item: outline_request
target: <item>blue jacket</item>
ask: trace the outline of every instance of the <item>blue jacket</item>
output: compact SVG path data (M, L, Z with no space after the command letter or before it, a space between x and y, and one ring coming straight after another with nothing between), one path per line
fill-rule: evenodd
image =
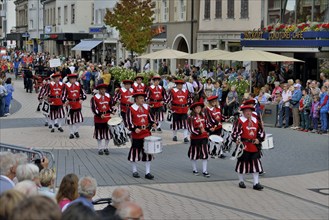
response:
M323 92L320 96L320 100L319 105L323 105L320 110L320 113L327 113L329 110L329 98L328 94L324 93ZM322 104L325 102L326 97L328 97L325 105Z
M222 99L222 89L220 88L216 89L214 89L213 94L214 96L218 96L218 101L220 102Z
M293 108L298 108L299 106L299 102L302 97L302 93L300 89L296 89L298 90L294 90L293 94L291 98L292 101L297 102L294 106L293 104Z

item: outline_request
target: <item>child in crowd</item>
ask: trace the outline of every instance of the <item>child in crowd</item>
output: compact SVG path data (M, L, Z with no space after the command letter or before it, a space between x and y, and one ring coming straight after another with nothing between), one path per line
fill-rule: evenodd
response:
M320 110L321 130L319 132L319 134L325 134L327 133L328 125L328 119L329 101L329 96L327 92L327 88L326 86L322 86L321 90L320 101L318 109Z
M310 132L314 133L317 132L318 128L319 116L319 112L318 108L319 104L319 96L315 96L314 95L313 100L310 112L310 117L312 120L313 126L313 130Z
M301 120L300 128L298 130L306 132L308 132L309 128L309 118L310 106L311 102L309 94L307 89L303 89L302 92L302 97L299 102L299 109Z

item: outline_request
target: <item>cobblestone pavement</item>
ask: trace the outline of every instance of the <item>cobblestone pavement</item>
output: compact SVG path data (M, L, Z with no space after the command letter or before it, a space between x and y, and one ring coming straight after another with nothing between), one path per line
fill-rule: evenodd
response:
M152 170L157 178L153 181L147 181L143 178L137 181L131 177L130 166L126 159L130 142L126 147L120 148L112 147L110 157L101 157L96 154L96 142L92 138L92 117L88 100L84 104L85 125L81 127L81 139L68 140L68 128L64 126L65 132L52 134L44 127L41 115L35 111L37 105L36 94L26 94L22 88L22 81L15 81L14 103L11 110L13 114L9 117L0 119L0 142L23 146L30 146L52 150L56 158L58 184L63 175L70 172L74 172L81 176L86 174L94 176L99 183L96 198L110 197L112 190L119 185L126 187L131 191L132 198L143 206L146 219L329 219L329 196L328 151L329 137L283 129L266 128L267 133L272 133L275 141L275 148L271 150L264 150L263 164L267 173L259 179L265 188L261 193L252 189L252 179L247 180L247 189L238 189L234 166L234 161L228 160L212 159L209 163L209 171L212 175L209 179L193 176L190 171L190 164L186 155L188 146L179 142L171 142L172 134L168 129L168 125L164 124L164 132L157 135L162 137L165 145L165 149L152 164ZM145 168L140 165L141 175ZM103 208L100 204L97 209ZM101 173L106 170L106 175Z

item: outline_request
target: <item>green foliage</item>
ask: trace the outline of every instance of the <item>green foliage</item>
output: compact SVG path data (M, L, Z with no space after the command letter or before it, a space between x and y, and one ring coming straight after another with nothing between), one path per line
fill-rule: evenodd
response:
M114 27L120 32L120 40L125 48L130 51L133 51L137 53L143 53L153 37L153 33L151 27L153 23L154 5L151 0L120 0L111 12L108 8L105 16L104 21L107 25Z
M116 81L120 83L121 82L128 79L133 81L136 76L136 73L132 70L121 67L112 67L110 70L111 75ZM144 76L143 83L147 84L149 79L153 77L156 73L151 71L147 73L139 73L138 75Z
M228 83L230 87L235 86L236 88L236 90L239 96L241 96L245 93L248 92L249 88L249 81L247 80L240 80L236 79L234 80L228 81Z

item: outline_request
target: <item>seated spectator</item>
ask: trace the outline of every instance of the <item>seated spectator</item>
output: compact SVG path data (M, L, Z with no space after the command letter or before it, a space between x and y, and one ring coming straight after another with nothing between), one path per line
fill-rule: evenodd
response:
M5 83L5 87L7 91L7 95L5 97L5 107L4 112L6 116L10 115L9 110L11 102L13 98L14 87L13 86L11 80L11 78L7 78L6 82Z
M15 185L15 183L13 181L16 176L17 162L13 153L9 152L0 152L0 194L1 194L6 191L12 189Z
M60 210L54 201L47 197L43 196L33 196L31 197L26 199L22 201L19 205L14 208L13 213L10 218L11 220L26 219L33 219L56 220L60 220L61 218L61 214Z
M37 195L38 193L38 188L34 181L29 180L25 180L20 182L15 185L14 189L20 192L21 192L28 197Z
M112 204L110 204L102 210L96 212L102 217L103 220L110 219L114 216L116 211L118 208L122 203L130 201L130 194L128 190L124 188L118 187L120 188L116 188L112 193Z
M143 211L142 209L137 203L133 202L124 202L119 208L116 213L116 215L118 215L120 219L126 220L133 219L143 219Z
M54 187L55 179L55 172L51 169L46 168L46 169L41 170L40 174L39 175L40 183L41 187L38 190L39 194L47 196L53 199L55 199Z
M67 207L63 213L62 216L61 220L81 220L79 219L88 220L97 220L101 218L92 210L88 208L81 202L77 202Z
M78 181L79 181L78 177L74 174L66 174L68 175L64 176L60 184L60 186L56 196L56 200L61 210L63 209L63 207L72 201L78 198L79 194L78 193Z
M36 186L40 186L39 173L39 169L36 165L31 163L27 163L27 164L20 165L18 166L16 171L16 175L18 182L24 181L25 180L29 180L33 181L38 185Z
M72 204L81 202L84 205L88 207L93 210L94 210L94 207L92 203L92 199L96 194L97 183L95 179L91 177L87 176L80 179L78 185L78 192L80 196L75 200L71 202L68 206L72 205Z
M24 194L16 190L11 189L1 194L0 199L0 219L4 220L9 219L9 216L13 214L13 211L16 205L17 206L19 204L26 198Z

